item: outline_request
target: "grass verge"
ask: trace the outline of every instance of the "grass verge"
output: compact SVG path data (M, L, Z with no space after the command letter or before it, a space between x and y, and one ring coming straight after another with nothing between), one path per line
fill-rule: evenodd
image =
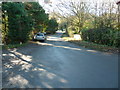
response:
M75 40L74 38L69 37L64 34L63 33L62 37L64 40L69 42L74 43L85 48L87 48L100 51L114 53L118 53L119 51L119 49L115 47L104 45L102 45L90 42L86 41L79 40Z
M3 45L3 47L1 48L5 49L9 49L21 47L25 46L29 43L25 43L21 44L13 44Z

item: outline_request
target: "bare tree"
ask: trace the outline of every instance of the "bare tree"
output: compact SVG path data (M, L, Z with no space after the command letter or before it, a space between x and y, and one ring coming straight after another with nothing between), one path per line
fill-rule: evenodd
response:
M62 12L64 15L63 14L64 18L68 19L65 17L69 16L69 17L74 19L69 19L69 22L72 22L76 20L76 23L73 24L77 24L75 25L79 27L78 33L79 33L83 26L86 19L86 16L85 18L87 11L88 13L88 9L89 10L86 2L76 1L72 1L72 0L68 2L62 2L58 5L60 6L57 6L61 13ZM76 16L76 18L73 18L73 16Z

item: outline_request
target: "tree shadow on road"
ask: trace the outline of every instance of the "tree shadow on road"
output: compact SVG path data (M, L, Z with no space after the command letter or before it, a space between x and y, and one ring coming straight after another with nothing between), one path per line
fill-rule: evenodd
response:
M32 60L35 60L29 55L25 55L19 52L15 51L7 51L3 53L3 75L2 73L3 77L2 82L3 88L47 88L64 87L66 85L67 81L65 78L59 75L53 71L51 70L53 69L40 63L36 63Z

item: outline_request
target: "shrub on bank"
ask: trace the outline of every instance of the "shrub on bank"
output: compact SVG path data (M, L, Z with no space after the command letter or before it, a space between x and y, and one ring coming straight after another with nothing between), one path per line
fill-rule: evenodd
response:
M82 30L81 32L81 36L82 40L92 42L99 44L101 44L111 46L119 47L120 45L119 41L120 43L119 39L120 41L120 31L110 30L112 29L106 28L101 28L103 29L99 28L101 29L96 29Z

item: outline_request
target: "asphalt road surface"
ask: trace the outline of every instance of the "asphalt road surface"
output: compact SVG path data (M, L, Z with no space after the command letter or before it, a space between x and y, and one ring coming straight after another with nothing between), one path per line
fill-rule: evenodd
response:
M35 44L28 45L28 46L16 49L12 49L7 51L3 49L3 81L2 79L3 84L3 88L117 88L118 86L118 56L117 54L113 54L101 52L89 49L87 49L83 48L71 43L64 41L60 38L61 34L62 33L57 33L56 35L48 36L48 38L46 42L35 42Z

